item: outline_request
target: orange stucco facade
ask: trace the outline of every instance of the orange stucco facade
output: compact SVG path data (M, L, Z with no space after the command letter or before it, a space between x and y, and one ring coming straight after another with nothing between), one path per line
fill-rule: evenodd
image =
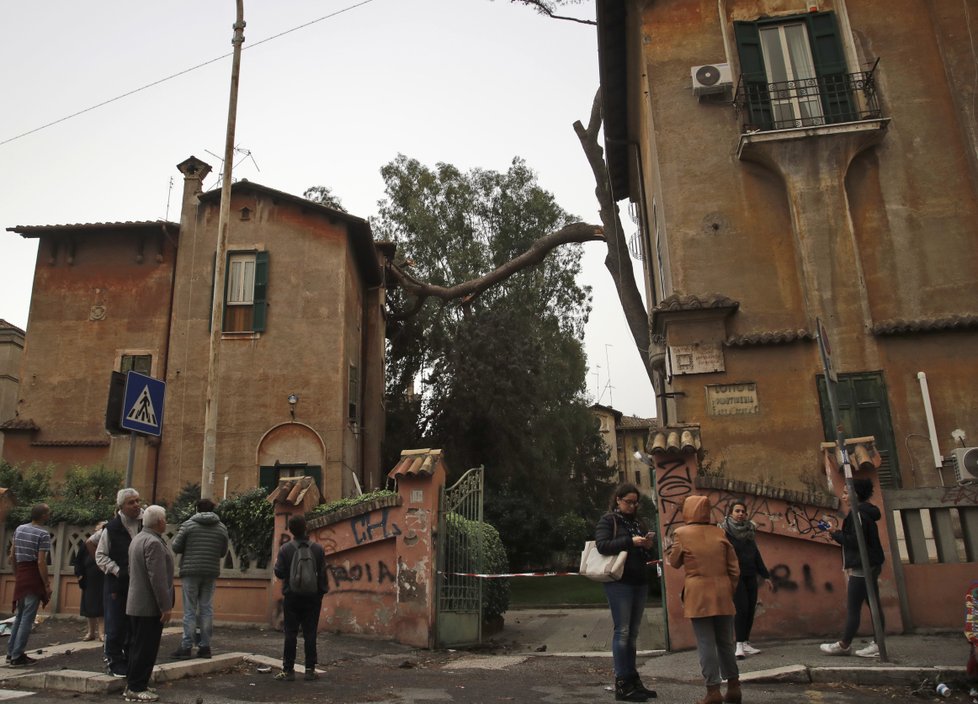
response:
M327 501L381 485L380 448L383 431L384 288L381 256L363 219L243 180L233 184L227 248L230 256L250 258L252 269L240 273L242 294L253 317L231 327L227 321L238 312L227 297L215 380L217 411L216 461L213 476L202 477L203 434L220 191L202 192L202 182L210 167L192 157L179 165L184 181L180 223L114 223L9 228L40 243L15 417L4 425L4 459L18 463L53 463L59 476L73 465L102 464L124 472L129 450L129 435L107 433L104 423L109 377L133 357L149 365L145 372L167 383L160 437L137 438L132 483L148 500L171 500L186 485L211 481L215 498L275 484L280 476L314 475Z

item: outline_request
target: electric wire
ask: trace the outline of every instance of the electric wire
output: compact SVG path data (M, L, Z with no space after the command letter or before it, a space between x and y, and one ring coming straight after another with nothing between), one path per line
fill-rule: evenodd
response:
M105 106L194 71L232 56L232 51L139 87L119 95L17 135L0 141L0 146L4 145ZM375 0L361 0L361 1L313 20L304 23L253 43L243 46L242 51L255 47L347 12L373 2Z

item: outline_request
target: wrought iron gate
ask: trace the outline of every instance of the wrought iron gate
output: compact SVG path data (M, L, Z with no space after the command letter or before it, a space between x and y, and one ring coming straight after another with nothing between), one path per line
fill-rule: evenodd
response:
M437 553L438 574L436 600L436 647L453 647L479 644L481 640L482 610L482 579L464 575L483 572L484 553L481 523L483 519L483 467L468 470L452 487L442 487L439 498Z

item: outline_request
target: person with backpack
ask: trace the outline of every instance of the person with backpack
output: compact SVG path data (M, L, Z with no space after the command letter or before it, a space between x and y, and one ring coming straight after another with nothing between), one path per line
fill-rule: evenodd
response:
M297 650L298 633L301 628L304 642L305 672L304 680L317 680L319 676L315 669L317 662L317 632L323 597L328 591L325 555L322 546L309 540L306 533L306 521L302 515L293 515L288 522L288 527L293 539L280 547L274 568L274 575L282 580L284 629L285 635L282 672L276 675L275 679L283 681L295 680L294 668Z

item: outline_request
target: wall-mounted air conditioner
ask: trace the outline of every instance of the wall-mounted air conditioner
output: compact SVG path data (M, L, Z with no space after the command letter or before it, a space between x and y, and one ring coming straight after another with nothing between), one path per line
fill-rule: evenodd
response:
M955 475L958 482L967 481L978 481L978 447L955 448L952 453Z
M722 93L732 89L733 82L729 64L725 63L705 65L691 67L691 75L693 94L697 96Z

